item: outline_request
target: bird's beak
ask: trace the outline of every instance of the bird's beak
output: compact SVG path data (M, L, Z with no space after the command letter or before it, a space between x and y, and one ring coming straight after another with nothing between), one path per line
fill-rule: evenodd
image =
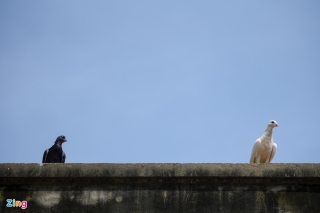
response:
M65 141L66 142L67 142L66 138Z
M279 127L278 123L277 125L276 123L276 127Z

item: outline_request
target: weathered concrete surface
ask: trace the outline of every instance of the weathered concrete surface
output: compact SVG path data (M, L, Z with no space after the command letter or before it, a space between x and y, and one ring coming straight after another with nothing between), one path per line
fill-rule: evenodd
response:
M266 165L232 164L0 164L0 212L15 212L19 211L30 212L149 212L205 212L320 212L320 164L270 164ZM15 207L6 207L6 199L26 200L28 204L27 209L23 210Z

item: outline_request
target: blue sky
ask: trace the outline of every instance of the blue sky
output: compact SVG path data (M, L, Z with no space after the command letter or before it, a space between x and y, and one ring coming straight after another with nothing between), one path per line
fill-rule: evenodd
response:
M273 163L319 163L320 92L320 2L315 0L305 1L288 0L280 1L76 1L6 1L0 1L0 134L1 138L0 163L40 163L44 150L52 146L57 136L64 134L69 142L63 144L67 163L248 163L254 142L262 135L269 120L274 119L281 125L274 130L274 141L279 145Z

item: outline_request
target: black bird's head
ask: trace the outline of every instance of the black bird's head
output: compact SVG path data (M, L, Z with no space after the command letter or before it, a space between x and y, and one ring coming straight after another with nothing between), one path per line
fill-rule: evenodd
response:
M62 144L63 142L67 142L66 137L63 135L59 136L58 136L55 142L55 144L58 143Z

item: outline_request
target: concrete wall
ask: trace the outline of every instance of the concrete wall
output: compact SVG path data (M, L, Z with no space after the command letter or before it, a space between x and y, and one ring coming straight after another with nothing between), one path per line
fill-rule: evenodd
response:
M34 213L65 212L122 212L126 213L143 212L153 213L160 212L176 213L194 212L198 213L215 212L250 212L320 212L320 164L278 164L260 165L238 164L0 164L0 212L30 212ZM8 198L27 202L27 208L23 210L19 207L6 207Z

